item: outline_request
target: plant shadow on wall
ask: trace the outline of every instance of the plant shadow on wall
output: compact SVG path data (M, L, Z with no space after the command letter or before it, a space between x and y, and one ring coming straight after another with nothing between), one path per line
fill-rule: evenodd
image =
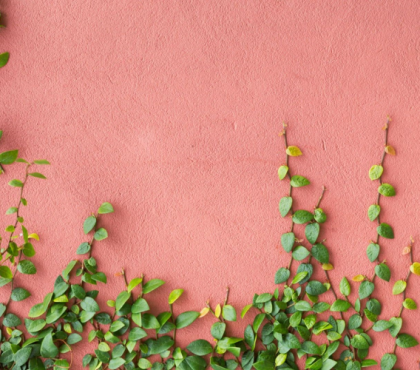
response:
M24 180L11 180L8 184L18 190L17 202L5 212L8 217L13 217L11 224L6 228L1 251L0 282L1 289L8 292L8 299L0 305L1 348L0 365L3 369L25 369L36 370L50 368L62 369L81 366L72 362L72 345L84 340L97 342L97 350L83 357L83 365L91 369L205 370L209 366L215 370L250 370L299 369L298 362L306 369L336 370L354 370L379 365L384 370L394 369L399 349L419 345L411 334L401 332L403 309L417 309L415 301L406 296L406 288L412 273L420 276L420 263L413 261L413 242L403 249L410 261L410 268L406 276L396 282L392 290L393 294L402 296L402 307L395 317L387 318L381 317L382 304L374 296L376 278L389 282L391 273L386 263L380 260L380 238L394 238L393 228L381 220L380 197L396 195L393 186L382 181L385 157L396 154L394 148L388 144L388 121L385 127L385 144L380 164L372 167L369 172L370 179L379 183L377 201L368 208L368 218L377 224L377 237L367 248L367 258L376 265L373 277L360 274L349 280L343 276L338 288L332 286L329 275L333 269L329 252L324 241L319 240L320 228L328 219L321 207L325 187L313 211L293 209L293 192L309 184L308 178L292 173L289 162L290 158L303 155L299 148L288 144L285 128L281 134L285 143L286 161L278 170L279 180L288 181L288 195L280 199L279 210L282 217L291 216L291 228L280 237L282 246L290 255L290 261L275 273L275 283L280 285L273 293L255 294L251 303L243 309L240 316L253 315L252 324L246 327L243 337L229 337L229 327L237 318L237 310L228 303L228 289L224 303L213 306L208 301L200 313L192 310L175 315L174 304L183 293L183 289L175 289L169 294L167 311L158 313L151 311L149 304L155 290L165 283L159 279L145 280L142 275L128 280L123 270L118 274L124 278L126 288L116 298L107 301L108 307L100 307L96 299L99 293L96 287L107 283L107 274L99 271L94 254L94 245L108 236L107 230L99 226L100 218L114 210L110 203L103 203L95 213L88 216L82 226L88 240L78 246L76 253L83 258L72 260L54 282L53 290L42 301L31 308L26 319L13 314L13 305L28 298L32 293L18 286L17 276L34 275L38 270L30 260L36 253L32 242L39 240L38 235L27 230L19 211L28 204L23 193L30 178L45 180L45 175L33 170L34 166L49 165L47 160L27 161L18 157L17 149L0 154L1 171L16 162L25 165ZM176 341L177 333L209 313L216 319L210 330L216 344L201 339L194 340L185 348L180 348ZM395 338L395 345L378 360L369 358L369 349L375 344L368 333L372 330ZM305 240L294 233L295 224L305 225ZM312 278L315 269L324 270L324 282ZM358 298L352 302L349 297L354 284L358 284Z

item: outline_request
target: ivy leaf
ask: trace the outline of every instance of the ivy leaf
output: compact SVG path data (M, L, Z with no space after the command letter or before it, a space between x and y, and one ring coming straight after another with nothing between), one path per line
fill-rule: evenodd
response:
M328 264L329 262L329 253L327 248L323 244L319 243L317 244L316 244L312 247L311 252L312 256L318 261L323 264Z
M186 311L188 312L181 313L176 319L176 328L179 329L189 326L191 324L199 317L200 313L195 311Z
M400 280L396 281L393 287L392 293L393 295L397 295L402 293L405 291L407 283L403 280Z
M387 154L395 156L396 155L396 151L395 150L391 145L387 145L385 148L385 151Z
M339 289L340 287L340 292L345 296L349 296L351 292L351 287L349 282L347 278L345 277L344 276L340 282Z
M9 314L6 314L3 320L3 325L6 327L10 328L19 326L22 323L20 319L15 315L11 313L7 313Z
M353 330L359 328L362 324L363 321L361 316L358 314L354 314L349 318L348 325L350 330Z
M302 154L301 150L296 146L288 146L287 150L286 148L286 153L290 156L301 156Z
M143 278L133 278L130 282L127 287L127 291L130 292L137 286L142 283Z
M296 284L303 280L303 279L307 277L308 273L307 271L303 271L298 273L297 273L293 279L292 282L292 284Z
M13 274L11 270L8 266L0 266L0 276L3 278L7 279L11 279L13 278Z
M411 335L405 334L401 334L397 336L396 343L399 347L404 348L410 348L418 345L418 341L413 337Z
M123 291L117 296L115 308L117 312L118 311L121 310L121 309L126 302L127 302L131 295L130 294L128 291Z
M96 218L96 217L92 215L92 216L87 217L85 221L84 220L83 229L84 233L87 234L91 231L92 231L96 224L97 219Z
M76 252L76 254L80 255L85 254L89 252L91 248L90 244L86 242L80 244Z
M38 172L34 172L32 173L28 173L28 175L36 178L42 179L46 179L46 177L42 174Z
M25 364L28 360L32 352L32 348L29 346L27 347L25 347L17 351L14 355L14 361L16 366L19 367Z
M362 282L359 288L359 298L362 299L366 298L370 296L374 290L374 284L371 282L366 280Z
M5 53L0 54L0 68L4 67L7 63L8 63L10 54L9 52L5 52Z
M383 167L380 165L375 165L371 167L369 171L369 177L372 181L377 180L380 178L383 172Z
M344 300L338 299L332 304L331 308L330 306L330 311L335 312L347 312L347 311L351 306L350 302Z
M368 212L368 217L370 221L374 221L379 215L381 210L381 208L379 205L375 204L370 206L369 205Z
M296 175L291 177L290 184L293 187L301 187L306 186L310 184L310 181L304 177L302 176Z
M290 233L286 233L282 234L281 239L281 243L283 248L287 253L291 252L292 249L295 242L295 236L293 232L288 232Z
M224 335L226 327L226 324L221 322L217 322L213 324L211 328L211 334L213 337L214 338L218 340L222 339Z
M52 333L50 333L46 335L42 341L40 349L41 356L45 358L56 358L59 352L58 348L54 344L52 337Z
M398 334L401 329L402 325L402 319L399 317L393 317L389 319L389 322L392 323L392 327L389 328L389 331L392 337L393 335L394 339Z
M294 260L300 261L304 259L309 256L310 252L305 247L301 246L297 246L293 251L292 254Z
M282 198L281 199L279 203L279 210L282 217L285 217L289 212L292 206L293 201L292 198L287 196Z
M414 262L410 267L410 271L414 274L420 276L420 263L416 262Z
M396 193L394 188L392 185L385 183L384 183L379 186L378 191L381 195L388 197L396 196L395 195Z
M225 320L230 321L236 321L237 315L236 316L236 311L234 307L230 305L224 305L222 309L222 315Z
M317 223L322 223L326 222L327 218L327 217L324 211L320 208L316 208L314 212L314 217Z
M311 295L316 296L320 295L325 292L327 291L327 289L321 282L313 280L308 283L306 287L306 292Z
M320 231L320 225L317 223L310 223L306 225L305 230L305 236L309 243L311 244L315 244L319 235Z
M285 268L281 268L276 272L275 277L275 284L280 284L286 281L287 281L290 276L290 270Z
M397 361L397 356L394 354L384 354L381 360L381 370L392 370Z
M187 349L194 354L198 356L204 356L209 354L213 352L213 348L209 342L205 340L201 339L191 342L187 347Z
M100 241L106 239L108 236L107 230L103 228L100 228L95 232L94 237L95 240Z
M144 284L143 289L143 294L146 294L151 292L163 285L165 283L163 280L157 279L152 279L150 280Z
M31 261L27 260L21 260L19 263L17 268L20 273L29 275L36 274L37 270L35 266Z
M13 151L9 151L1 153L0 154L0 164L7 165L9 165L15 162L18 156L18 150L11 150Z
M394 237L394 232L392 228L389 224L385 223L381 223L377 228L377 231L379 235L385 238L389 239L393 239Z
M367 248L367 255L370 262L374 262L378 258L380 251L380 247L378 244L374 243L370 243Z
M287 167L289 166L283 165L279 167L278 172L278 176L280 180L283 180L286 176L288 172L289 168Z
M358 334L352 337L350 342L352 346L357 349L368 349L370 345L369 344L365 338L361 335Z
M99 208L98 210L98 214L106 214L114 212L113 206L109 203L108 202L104 202Z
M379 320L374 323L373 327L372 327L374 331L379 332L381 332L387 330L394 325L390 322L385 320Z
M390 269L389 268L386 264L382 263L378 264L380 265L376 265L375 270L376 275L383 280L389 282L391 275Z
M312 221L314 217L312 213L308 211L304 210L297 210L293 215L292 219L294 223L299 224L303 224Z
M31 294L26 289L22 288L14 288L11 294L11 300L16 301L21 301L31 296Z
M403 305L406 309L413 310L417 308L417 305L414 300L410 298L406 298L403 302Z

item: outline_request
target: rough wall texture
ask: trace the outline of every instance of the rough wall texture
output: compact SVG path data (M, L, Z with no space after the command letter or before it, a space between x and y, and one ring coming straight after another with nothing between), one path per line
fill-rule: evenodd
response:
M336 284L343 275L372 274L372 266L365 256L366 245L375 235L375 226L367 220L366 209L376 198L376 186L367 177L368 168L380 160L386 114L393 116L389 140L399 155L387 158L384 178L396 186L398 197L384 200L383 219L392 221L397 238L383 244L383 257L389 261L393 272L391 284L378 282L378 293L387 303L383 316L397 314L401 298L389 298L394 281L405 276L409 260L400 253L410 236L419 237L419 109L419 82L420 10L418 1L293 1L285 0L251 1L221 0L217 1L65 0L38 1L4 0L0 3L7 27L0 32L0 49L11 53L9 65L0 71L0 120L5 136L1 149L19 147L24 158L46 157L54 164L44 172L50 179L45 183L34 182L28 189L29 207L25 214L31 229L41 235L36 258L40 271L31 282L33 297L25 303L24 313L50 289L53 280L73 256L78 245L84 238L81 227L84 217L106 199L114 204L116 213L104 221L111 237L100 245L102 256L99 261L112 283L100 296L115 295L123 282L111 277L113 272L123 266L131 278L142 273L167 280L167 287L154 296L163 309L167 292L178 286L188 290L180 302L182 308L201 309L206 299L222 301L226 284L232 287L231 302L240 307L250 302L253 292L263 292L274 289L273 273L289 259L279 248L279 236L289 223L278 215L278 201L288 190L277 178L277 167L284 162L283 141L277 136L283 119L289 123L290 143L300 145L305 156L290 162L295 171L311 179L312 185L296 192L299 206L310 208L316 203L322 184L328 187L323 206L330 218L324 230L336 270L331 274ZM21 173L17 168L2 179L1 213L13 204L16 194L5 182ZM210 317L178 336L185 343L193 334L209 338ZM419 349L403 350L397 367L415 370ZM392 350L392 337L383 334L373 358ZM418 312L404 312L407 322L418 320ZM407 295L414 296L420 280L413 281ZM410 332L420 338L419 325L410 325ZM414 255L420 260L420 245ZM2 217L1 228L8 222Z

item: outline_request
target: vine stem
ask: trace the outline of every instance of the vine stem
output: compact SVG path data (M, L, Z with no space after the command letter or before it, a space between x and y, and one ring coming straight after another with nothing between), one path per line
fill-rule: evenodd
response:
M414 264L413 263L413 252L412 250L414 242L412 238L411 237L409 248L410 246L410 265ZM405 307L404 306L402 303L398 317L399 318L401 318ZM406 283L408 286L408 281L410 277L411 273L411 271L409 268L408 271L407 275L405 279ZM406 292L407 286L406 287L403 292L403 302L405 301L406 297ZM395 355L397 346L396 341L393 348L393 355L394 353Z

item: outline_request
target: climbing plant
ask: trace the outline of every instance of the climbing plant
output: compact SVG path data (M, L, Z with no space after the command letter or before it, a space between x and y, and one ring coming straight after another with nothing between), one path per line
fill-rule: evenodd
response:
M5 66L8 62L10 54L8 53L10 52L2 52L4 53L0 53L0 68ZM4 28L4 25L0 24L0 28ZM0 15L0 21L1 19L1 13Z
M420 275L420 263L414 261L413 240L402 251L408 258L406 275L394 284L391 294L402 297L401 307L396 317L382 318L382 302L373 296L377 277L389 283L391 272L387 262L380 260L381 238L393 239L393 227L381 220L381 196L395 196L395 188L382 180L386 155L395 155L395 149L388 143L389 119L385 127L385 144L380 163L373 165L369 172L370 180L379 182L376 202L368 208L368 220L377 223L375 239L368 245L367 256L375 267L371 279L364 273L342 278L337 287L330 281L330 274L336 273L326 240L320 240L321 227L327 222L327 215L321 207L326 189L322 186L317 203L310 209L294 209L294 192L311 183L309 179L293 171L291 162L304 154L298 146L289 144L285 125L281 134L285 150L285 162L278 168L278 178L288 186L279 203L280 216L290 218L290 227L280 236L281 246L290 256L275 273L274 280L277 287L274 291L255 294L241 311L229 304L229 288L223 302L215 305L207 301L201 311L191 310L180 312L177 302L184 289L175 289L168 295L167 308L161 312L151 309L154 292L165 283L159 279L147 279L142 275L128 277L123 269L117 274L124 283L122 291L114 297L108 297L107 306L101 307L97 299L100 286L108 282L107 274L99 270L95 245L108 237L108 232L101 224L101 218L114 211L112 204L105 202L80 225L86 236L75 250L77 257L69 263L55 281L50 292L23 317L14 313L13 306L36 292L23 289L19 283L25 276L35 274L38 268L30 261L36 250L34 245L39 239L38 235L27 230L20 210L28 204L23 192L32 178L46 180L37 168L50 163L45 160L28 161L19 157L17 149L0 153L1 172L14 163L24 165L23 178L11 180L8 184L17 190L17 200L6 210L6 217L12 218L1 243L0 289L9 291L8 298L0 306L0 366L5 369L26 370L78 368L101 369L203 370L209 367L215 370L272 370L276 369L353 370L369 367L393 370L397 362L398 348L406 348L418 345L417 339L407 332L401 332L403 310L418 308L414 299L406 296L406 287L412 275ZM214 343L198 337L182 349L177 342L177 334L191 325L205 315L213 315L214 322L209 329ZM370 334L371 330L395 338L395 346L378 359L370 356L369 351L376 344ZM83 347L73 345L82 341L95 342L95 349L84 356L82 364L73 364L73 350L83 351ZM241 319L249 320L242 337L229 336L229 326ZM295 225L304 225L303 236L296 232ZM353 299L352 291L357 291L357 298Z

